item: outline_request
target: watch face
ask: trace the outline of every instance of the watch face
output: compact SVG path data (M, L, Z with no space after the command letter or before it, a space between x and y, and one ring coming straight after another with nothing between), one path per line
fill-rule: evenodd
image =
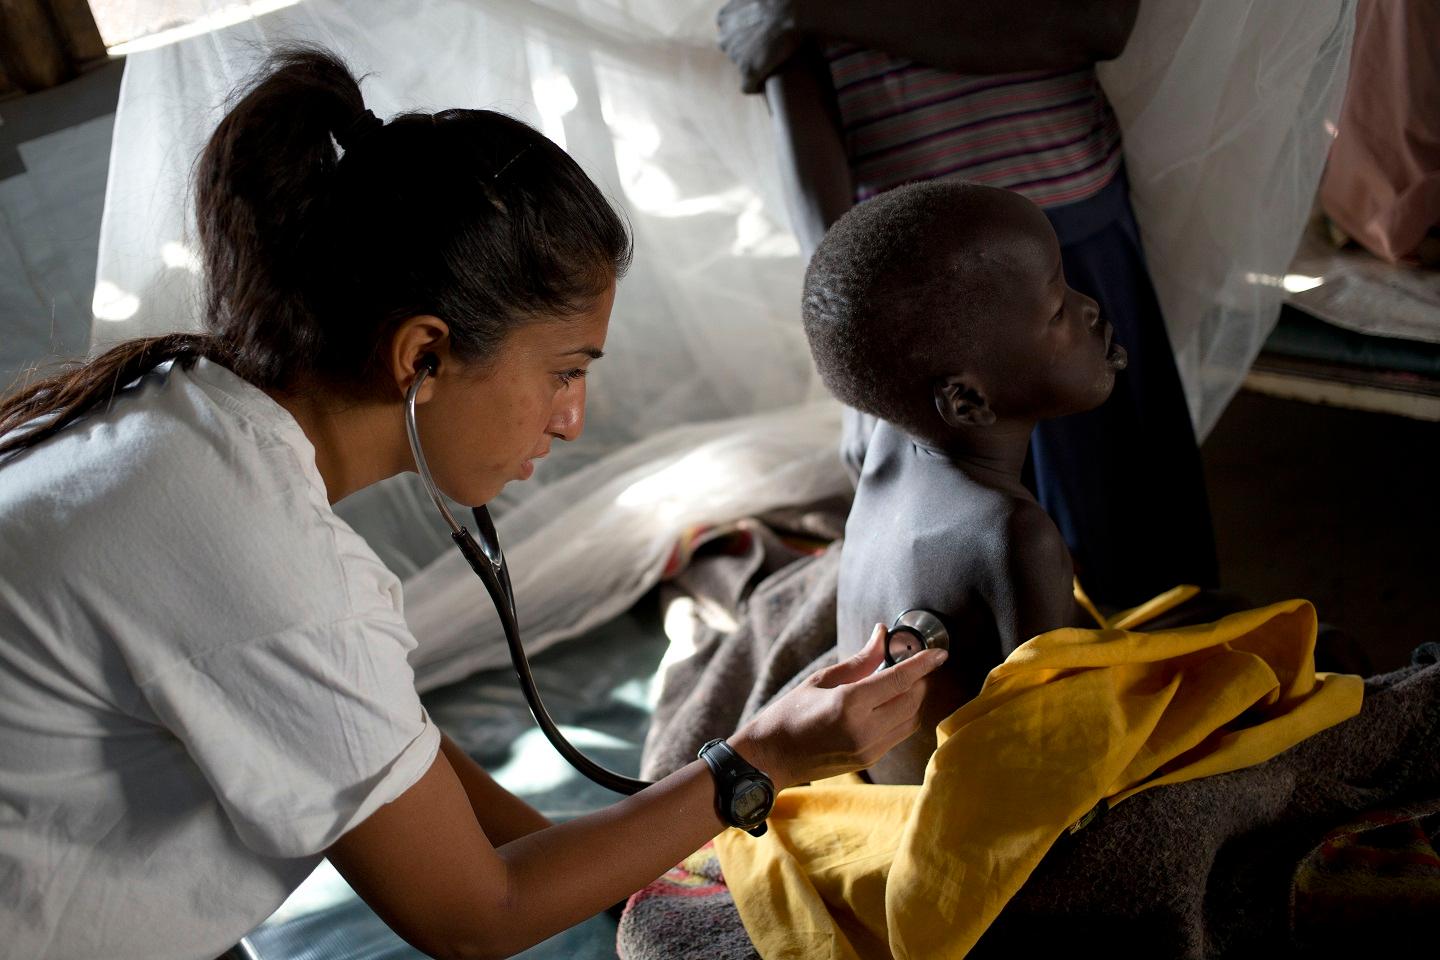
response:
M740 787L732 797L731 808L736 820L747 824L761 818L767 813L772 802L772 794L770 788L762 782L750 782Z

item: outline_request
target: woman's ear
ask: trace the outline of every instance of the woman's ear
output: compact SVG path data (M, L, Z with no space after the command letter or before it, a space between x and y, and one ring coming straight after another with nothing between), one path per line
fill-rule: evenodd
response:
M417 315L404 319L392 333L388 359L388 370L402 398L422 371L428 371L430 376L417 394L417 403L427 402L433 391L432 378L437 377L444 368L450 355L448 324L432 315Z
M995 422L995 414L980 389L963 375L952 375L935 381L934 396L936 408L944 422L952 428L979 427L989 426Z

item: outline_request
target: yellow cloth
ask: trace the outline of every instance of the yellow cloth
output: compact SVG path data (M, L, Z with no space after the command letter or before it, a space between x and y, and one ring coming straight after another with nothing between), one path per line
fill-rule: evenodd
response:
M846 777L785 791L778 799L766 836L757 839L732 829L716 839L721 866L745 926L764 960L832 958L961 958L969 951L1060 835L1102 801L1115 804L1147 788L1252 766L1357 713L1363 696L1360 677L1314 673L1315 609L1298 600L1236 614L1212 624L1143 634L1125 629L1194 594L1181 587L1096 629L1065 628L1034 637L991 672L978 696L943 721L922 786L879 786Z

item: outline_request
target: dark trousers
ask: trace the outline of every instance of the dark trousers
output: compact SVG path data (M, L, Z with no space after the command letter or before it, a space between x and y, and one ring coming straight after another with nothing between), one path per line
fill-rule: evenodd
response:
M1095 299L1130 358L1109 399L1095 411L1040 423L1033 436L1027 474L1040 501L1060 529L1075 557L1077 575L1094 601L1119 607L1133 604L1180 583L1219 586L1214 539L1200 456L1162 315L1150 281L1123 173L1094 198L1045 211L1058 235L1066 278L1072 288Z

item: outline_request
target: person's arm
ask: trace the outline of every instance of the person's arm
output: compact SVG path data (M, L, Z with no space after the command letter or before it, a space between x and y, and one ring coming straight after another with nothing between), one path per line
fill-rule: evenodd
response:
M714 807L715 784L705 764L697 761L637 794L585 817L525 834L498 847L488 839L460 777L443 751L417 783L336 842L326 855L357 892L398 934L422 951L441 959L507 957L591 916L645 885L725 828ZM865 767L915 729L926 676L944 660L933 651L878 674L884 632L879 629L859 656L814 675L729 739L736 752L772 777L777 788ZM483 806L489 789L480 790Z
M802 39L812 37L848 41L944 70L975 74L1074 68L1117 57L1123 51L1138 12L1139 0L912 0L731 0L719 12L720 45L741 70L742 89L752 93L793 54Z
M934 0L793 0L797 29L803 34L851 41L942 69L981 74L1022 70L1075 68L1120 56L1138 13L1139 0L956 0L947 3Z
M853 186L828 66L817 46L805 43L787 63L765 81L765 94L772 118L779 170L792 227L807 262L830 226L853 205Z
M498 846L551 826L551 822L532 807L496 783L487 772L446 735L441 736L441 752L458 779L473 813L491 844Z

